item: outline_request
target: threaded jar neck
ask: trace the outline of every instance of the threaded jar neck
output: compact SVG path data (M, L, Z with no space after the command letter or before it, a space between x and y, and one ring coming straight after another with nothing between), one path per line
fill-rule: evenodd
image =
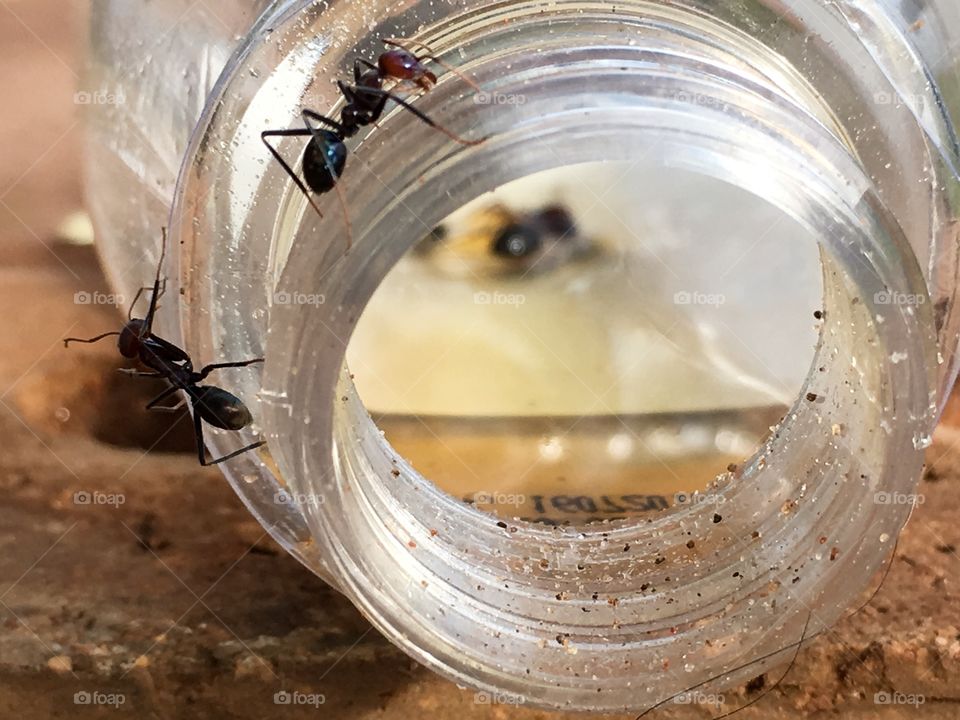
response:
M299 507L319 559L315 564L391 639L419 660L464 684L511 693L532 705L608 711L647 707L671 694L796 641L807 617L811 634L837 619L883 561L910 508L875 502L876 493L909 492L918 476L936 397L935 341L930 303L886 303L889 294L926 298L925 281L899 219L883 202L845 125L817 88L761 41L698 8L647 2L468 3L458 10L415 8L383 28L344 2L283 15L237 60L230 95L224 94L181 184L177 236L185 245L184 331L195 345L243 356L266 353L259 414L276 468L247 459L244 471L324 501ZM445 494L396 454L368 416L344 364L346 345L366 304L386 275L427 229L478 195L531 173L590 162L642 161L656 168L679 169L737 186L776 207L820 241L826 318L808 380L782 423L734 478L724 477L709 493L717 502L673 508L646 520L561 529L499 520ZM335 194L320 198L325 220L317 223L305 201L272 165L253 159L263 127L293 125L301 107L332 108L337 91L325 79L342 76L358 49L374 47L377 36L413 33L424 20L434 21L421 36L448 62L468 71L489 97L524 97L507 111L477 102L454 77L445 77L417 106L463 137L490 137L482 146L461 147L399 109L355 142L342 185L353 221L354 243L350 253ZM308 290L326 298L318 305L270 305L276 294ZM729 675L729 683L756 675L781 655ZM214 271L240 279L235 287L204 282Z

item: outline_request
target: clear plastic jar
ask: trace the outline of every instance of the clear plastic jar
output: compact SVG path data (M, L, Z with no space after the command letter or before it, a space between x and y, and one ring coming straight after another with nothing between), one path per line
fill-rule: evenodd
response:
M707 0L587 2L328 2L223 3L160 34L189 3L115 0L94 8L92 88L118 92L125 104L91 107L88 183L100 247L118 290L127 293L152 275L160 226L169 222L175 247L159 330L203 362L265 356L265 368L229 376L230 387L249 400L258 423L243 433L210 435L218 453L265 436L270 452L240 456L224 471L249 508L284 547L348 596L383 634L421 662L465 685L508 694L529 704L590 710L642 709L722 673L721 684L740 682L789 657L776 651L833 623L856 599L886 560L906 519L933 424L957 373L957 195L958 8L932 0L918 13L894 2L797 0L719 4ZM615 520L551 525L485 512L435 485L392 448L360 400L377 397L373 382L358 393L344 360L351 335L364 337L350 365L390 359L389 329L402 339L424 322L446 323L460 293L514 288L536 308L575 296L580 279L596 297L608 276L602 260L565 265L560 286L415 279L444 312L400 311L357 324L379 286L402 286L408 251L432 228L484 193L542 172L567 172L594 183L601 162L611 186L640 168L614 205L643 207L682 199L695 212L724 196L745 225L715 238L677 232L674 260L657 273L657 252L648 250L639 294L649 321L681 323L680 356L703 355L701 366L728 373L710 402L678 401L671 414L685 453L708 426L710 442L734 432L696 414L707 408L739 411L789 396L787 412L753 455L706 487L670 486L697 499ZM460 135L489 140L464 148L397 108L355 143L342 180L354 234L351 250L335 193L320 198L321 221L264 152L260 131L295 126L302 106L333 115L339 97L332 79L349 79L355 57L376 58L382 37L416 37L481 86L481 101L449 71L415 105ZM476 392L462 412L508 426L491 448L524 442L523 408L623 425L627 442L655 442L632 422L664 423L662 409L637 390L660 378L629 340L631 327L614 299L599 317L610 353L584 341L555 366L591 360L510 407ZM734 248L735 281L755 294L730 302L742 327L765 327L753 354L767 372L746 373L742 354L715 340L724 325L668 278L671 266L695 267L707 279L722 250ZM808 367L799 333L776 336L814 286L803 260L802 237L818 246L823 286L816 351ZM618 398L590 413L565 390L572 377L603 380L607 365L626 353L631 361ZM584 444L586 430L570 428L561 438L534 432L541 460L563 454L567 435ZM415 404L381 395L378 415L419 416ZM584 485L605 483L601 465L574 483L573 498L588 497ZM631 250L604 247L594 257L634 258ZM781 243L772 255L756 248L767 232ZM621 432L603 437L611 455L621 449ZM662 381L673 389L690 382L675 374ZM792 282L804 292L779 306ZM280 146L293 159L303 146L291 141ZM657 195L661 182L678 188L676 196ZM695 224L679 210L668 225ZM487 332L490 352L506 341ZM434 415L446 399L424 401Z

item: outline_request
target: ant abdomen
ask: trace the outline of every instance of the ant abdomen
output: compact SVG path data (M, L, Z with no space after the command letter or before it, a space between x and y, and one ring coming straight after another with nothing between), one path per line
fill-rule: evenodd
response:
M317 135L310 140L305 151L303 162L303 174L308 187L317 194L323 194L333 189L343 172L347 158L347 149L341 139L332 131L320 130Z
M224 389L213 386L200 386L189 391L195 401L193 404L195 411L199 413L202 419L212 426L225 430L236 431L242 430L252 422L252 415L243 402L237 397Z

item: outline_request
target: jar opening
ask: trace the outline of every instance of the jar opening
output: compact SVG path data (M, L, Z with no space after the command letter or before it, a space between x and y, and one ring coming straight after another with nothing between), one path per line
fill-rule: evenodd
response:
M920 463L907 423L876 433L890 413L921 418L928 389L909 399L891 392L899 381L924 384L922 342L903 308L883 304L880 292L918 280L903 273L910 260L890 264L872 248L904 247L885 217L869 214L870 186L851 153L814 112L798 114L793 100L740 76L736 85L696 66L664 76L665 57L632 59L626 50L590 48L564 51L554 67L548 52L538 54L536 70L504 52L473 69L478 82L495 84L498 92L523 92L530 102L506 119L495 111L479 116L451 83L440 83L422 103L460 134L491 133L490 141L468 149L453 148L397 111L362 146L365 170L344 178L358 241L342 262L328 254L318 267L325 273L327 310L299 314L301 341L281 332L280 343L300 342L300 354L273 368L308 367L304 353L328 352L327 363L298 385L293 417L307 416L315 429L291 455L306 470L294 479L301 491L322 489L327 502L305 512L319 541L338 545L331 559L346 591L377 624L407 633L427 622L435 633L407 649L455 675L465 654L475 663L487 656L470 649L508 637L529 639L528 652L486 659L480 674L490 686L530 694L531 682L574 706L597 706L595 686L571 681L609 663L610 646L597 638L615 636L624 665L605 686L605 708L623 707L660 690L637 686L663 673L658 646L665 642L678 653L708 643L730 662L775 651L798 620L812 612L828 623L843 609L825 596L837 566L827 566L818 538L824 536L855 561L843 571L863 585L878 563L873 548L906 514L868 501L886 483L895 482L888 466ZM821 242L825 321L814 363L784 422L735 476L721 479L707 494L714 501L678 506L644 519L561 528L493 518L442 492L395 452L366 413L348 371L339 368L361 309L407 249L467 199L536 171L623 159L723 181L761 198ZM732 642L731 629L761 616L780 631ZM397 135L420 152L411 163L395 163ZM888 358L905 343L917 351L913 370ZM280 281L291 292L306 276L294 271ZM691 679L682 675L671 678L679 692ZM501 62L515 71L504 77Z
M273 479L298 496L323 500L298 506L312 543L323 549L322 570L392 639L420 660L462 683L521 694L531 704L601 710L648 706L670 693L794 642L804 619L815 613L819 626L834 621L883 560L876 549L894 538L909 509L876 502L875 495L911 485L920 469L934 377L929 303L890 302L889 297L925 297L925 285L907 243L824 104L775 57L730 28L683 9L640 2L618 3L616 17L604 4L568 2L546 12L533 2L474 9L424 37L449 63L463 67L490 97L525 97L509 106L480 106L454 77L444 77L417 105L460 136L490 138L478 147L461 148L398 108L353 146L341 187L348 199L355 239L350 253L334 195L323 197L324 220L317 223L305 201L267 164L254 181L222 166L232 192L249 196L258 213L246 213L235 196L225 211L203 214L205 166L188 198L199 205L185 236L210 219L222 220L230 240L210 252L208 261L271 277L258 300L271 308L246 339L219 337L222 343L264 342L267 360L259 410L275 467ZM686 503L646 518L564 528L495 518L443 492L396 454L365 410L344 360L362 311L404 254L467 200L534 173L606 161L636 163L710 179L758 197L820 243L824 318L816 354L784 420L748 462L709 491L716 503ZM315 23L319 40L299 45L280 74L304 62L337 73L336 52L317 17L300 17L291 37ZM255 145L263 118L254 112L223 141L244 149ZM330 108L333 96L291 71L312 105ZM222 314L242 313L250 298L229 304L231 289L219 287ZM276 302L296 294L322 296L318 303ZM759 665L729 675L731 683L762 671ZM270 252L250 263L253 240ZM706 648L712 653L699 664L685 660ZM839 551L824 555L821 536ZM300 110L287 103L285 123ZM255 93L257 109L273 107ZM263 51L272 61L278 42Z
M362 400L395 451L449 494L503 517L570 526L642 515L694 501L719 474L734 472L756 449L798 395L811 366L821 318L822 291L817 243L797 222L762 199L714 178L641 161L599 162L556 168L512 181L456 210L404 255L384 279L364 311L348 348L347 361ZM471 171L482 176L489 169L474 162Z

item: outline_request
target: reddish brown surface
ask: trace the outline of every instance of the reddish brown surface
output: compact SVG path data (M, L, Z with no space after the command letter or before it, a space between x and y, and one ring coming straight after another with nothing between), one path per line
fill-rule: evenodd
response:
M142 452L169 429L138 410L144 395L114 375L115 360L109 345L66 353L58 341L67 334L90 335L117 322L111 311L73 304L74 291L104 289L91 252L56 243L54 227L81 203L77 175L80 138L72 104L77 2L26 0L0 3L0 83L7 96L0 122L4 161L0 166L0 308L0 335L4 340L0 366L0 491L0 718L102 717L175 718L345 717L541 717L548 713L475 703L474 696L414 665L375 633L348 603L275 547L237 501L217 471L199 469L190 455ZM960 717L960 609L956 577L960 562L960 430L942 429L929 455L935 469L921 487L927 501L914 513L885 586L871 607L804 650L785 684L740 718L812 716L839 710L852 717ZM282 689L325 695L323 708L275 706L274 693ZM873 694L884 689L925 695L923 708L876 706ZM74 704L74 692L123 693L126 702L118 709ZM77 491L124 495L119 507L75 504ZM158 449L190 448L190 436L179 428ZM664 714L707 717L706 709L679 708ZM731 710L743 697L728 692Z

